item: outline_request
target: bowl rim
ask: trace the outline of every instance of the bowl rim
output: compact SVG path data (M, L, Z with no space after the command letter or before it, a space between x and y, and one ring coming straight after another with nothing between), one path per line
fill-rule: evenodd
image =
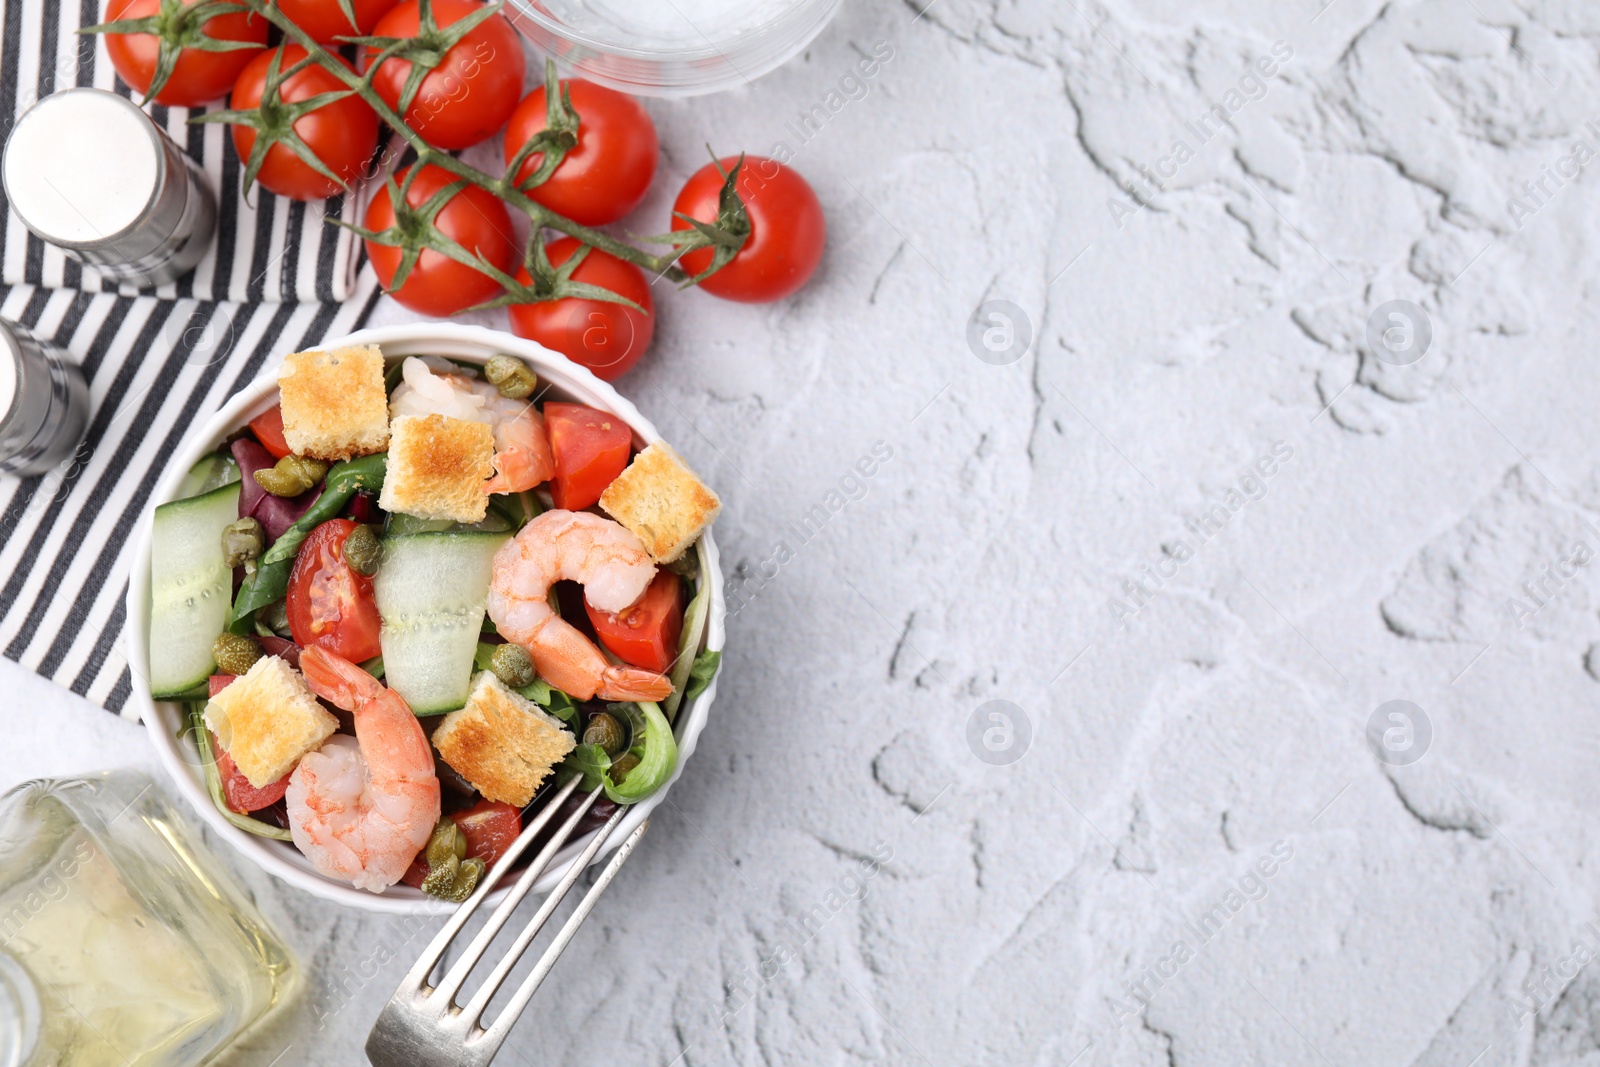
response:
M277 392L278 358L182 441L139 519L127 595L128 660L133 678L131 699L173 784L206 825L244 857L286 883L322 899L372 912L402 915L448 914L456 908L401 883L377 895L323 876L290 844L259 837L233 826L217 810L204 786L202 769L181 754L181 712L177 703L153 700L141 669L148 662L149 578L154 508L170 500L187 471L249 418L267 409ZM636 447L663 440L655 426L631 403L587 369L530 340L481 326L441 322L419 322L371 328L321 342L317 350L364 344L377 344L387 356L438 355L480 362L499 352L521 357L558 393L618 415L632 428ZM598 863L646 820L676 782L695 749L717 691L718 676L709 687L679 713L678 763L667 784L632 807L591 863ZM724 644L726 612L724 585L712 530L702 534L705 566L701 572L710 596L704 649L721 650ZM536 883L532 892L544 895L566 872L587 839L588 835L568 843ZM509 884L496 890L494 899L508 891Z

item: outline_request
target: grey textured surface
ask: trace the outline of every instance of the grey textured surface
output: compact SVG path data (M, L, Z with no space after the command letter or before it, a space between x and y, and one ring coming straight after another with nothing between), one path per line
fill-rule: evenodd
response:
M749 88L716 99L651 105L668 156L636 230L654 230L705 141L763 151L783 140L826 204L832 233L820 277L793 301L762 308L665 293L655 354L622 386L725 495L718 540L748 602L731 622L722 692L691 771L519 1030L504 1063L1173 1065L1600 1064L1596 833L1600 629L1592 561L1600 541L1592 264L1599 227L1589 164L1600 149L1600 7L1582 2L936 0L929 8L853 2L801 59ZM367 1024L421 938L403 924L328 908L253 874L250 883L314 969L306 1001L240 1052L240 1063L353 1063ZM74 766L92 729L117 763L137 731L40 692L24 711L20 760ZM1020 307L1032 345L997 354L968 346L969 317L987 299ZM1409 300L1419 357L1374 346L1373 310ZM838 108L803 145L790 124L830 102ZM851 473L880 440L894 451L868 478ZM851 75L882 41L893 53L867 81Z

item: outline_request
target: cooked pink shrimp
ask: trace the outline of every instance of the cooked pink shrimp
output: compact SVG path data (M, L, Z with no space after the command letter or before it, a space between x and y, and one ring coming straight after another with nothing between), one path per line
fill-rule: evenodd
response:
M308 685L317 695L354 714L356 738L337 734L301 759L291 777L285 798L293 842L321 873L351 882L355 887L378 892L399 881L428 840L440 816L440 788L428 739L404 700L354 663L313 645L302 650L301 667Z
M508 493L528 490L552 478L556 470L542 415L531 403L505 398L490 384L468 377L446 361L409 356L402 365L402 383L397 386L390 402L391 416L438 414L491 425L496 445L494 460L496 474L483 484L486 493Z
M657 570L638 538L618 523L591 513L551 510L533 519L495 555L487 609L502 636L526 649L540 677L577 699L661 701L673 691L667 677L641 668L611 665L599 649L574 627L557 615L548 602L549 589L559 580L574 580L584 585L586 601L603 612L622 612L641 598Z

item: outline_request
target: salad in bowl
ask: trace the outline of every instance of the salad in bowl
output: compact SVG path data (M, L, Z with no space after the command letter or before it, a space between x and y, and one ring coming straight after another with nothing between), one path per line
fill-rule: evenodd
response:
M721 654L723 609L712 527L720 500L633 408L586 371L531 342L476 328L433 324L368 331L317 350L292 354L218 413L159 492L129 589L135 667L144 666L144 712L165 764L207 821L269 870L321 896L387 911L437 910L464 899L561 784L581 776L581 790L604 789L582 829L593 829L624 804L636 826L672 781L703 724ZM583 843L580 835L543 876L558 879Z

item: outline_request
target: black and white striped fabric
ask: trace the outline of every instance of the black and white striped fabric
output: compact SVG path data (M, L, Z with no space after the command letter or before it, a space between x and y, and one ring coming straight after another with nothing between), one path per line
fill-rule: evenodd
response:
M153 292L159 298L246 302L342 302L353 294L359 264L359 244L350 231L324 221L326 215L354 220L355 206L347 196L311 204L287 200L255 188L248 203L240 186L241 170L225 125L187 123L188 109L151 106L147 111L201 165L218 197L217 240L193 274ZM98 38L76 34L77 28L101 21L103 0L0 0L0 138L9 133L14 120L39 99L65 87L92 86L130 95L130 90L116 75ZM31 235L6 210L0 190L0 282L101 292L115 287Z
M18 286L0 290L0 317L21 323L77 356L90 387L93 414L85 441L74 458L44 477L0 480L0 652L115 712L126 708L132 679L123 649L130 538L152 492L180 442L226 400L281 357L359 328L375 304L379 292L369 270L353 299L343 304L238 304L191 299L129 298L108 294Z
M90 386L92 412L87 437L73 459L41 478L0 477L0 653L115 712L127 711L133 678L124 653L130 536L182 438L263 370L286 355L360 328L378 298L376 282L354 235L325 221L325 214L353 218L354 206L341 198L305 205L253 190L248 204L240 187L241 166L222 125L189 125L186 110L151 107L150 114L202 167L219 195L216 245L190 276L150 293L115 292L95 274L28 234L0 194L0 314L74 354ZM0 139L33 102L64 87L95 86L129 95L96 39L75 34L76 28L101 21L102 0L0 0Z

